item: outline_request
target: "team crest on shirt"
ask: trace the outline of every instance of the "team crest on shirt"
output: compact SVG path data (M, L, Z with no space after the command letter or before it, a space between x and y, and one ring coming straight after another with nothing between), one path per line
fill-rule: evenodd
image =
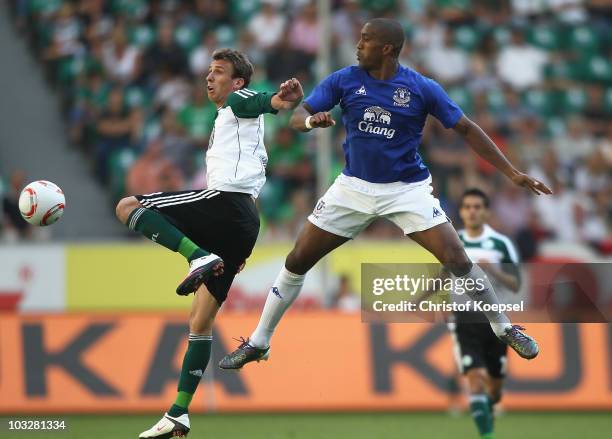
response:
M397 88L395 91L393 96L394 106L409 107L409 103L411 99L411 96L410 91L404 88Z
M393 139L396 130L388 127L391 123L391 113L388 111L378 106L372 106L365 109L362 120L358 123L358 128L360 131L372 134L382 135L388 139Z

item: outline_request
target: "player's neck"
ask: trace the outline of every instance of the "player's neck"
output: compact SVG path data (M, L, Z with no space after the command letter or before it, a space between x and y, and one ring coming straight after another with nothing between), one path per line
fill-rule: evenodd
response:
M395 59L387 62L383 62L380 68L376 69L369 70L368 73L371 77L377 80L388 80L395 76L399 68L399 63L397 59Z
M478 238L484 233L485 225L483 224L477 227L467 228L466 227L465 231L468 237L471 238Z

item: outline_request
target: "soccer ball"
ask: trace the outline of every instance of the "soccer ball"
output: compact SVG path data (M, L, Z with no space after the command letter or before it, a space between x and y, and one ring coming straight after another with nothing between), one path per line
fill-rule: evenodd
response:
M65 197L63 192L57 185L48 181L40 180L28 184L22 191L19 198L19 207L22 217L29 223L38 226L46 226L55 223L63 214L65 206Z

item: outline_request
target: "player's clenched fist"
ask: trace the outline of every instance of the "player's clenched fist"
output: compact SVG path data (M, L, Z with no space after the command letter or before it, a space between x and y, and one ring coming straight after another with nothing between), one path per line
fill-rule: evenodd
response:
M300 102L304 95L302 87L298 79L292 77L291 79L282 83L279 88L279 92L277 94L282 100L292 102Z
M302 100L304 95L302 87L299 81L295 78L291 78L281 84L277 93L272 98L271 103L272 107L278 110L280 109L291 110L296 108Z
M310 116L306 119L305 124L308 128L325 128L336 125L335 124L330 112L320 112L314 114Z

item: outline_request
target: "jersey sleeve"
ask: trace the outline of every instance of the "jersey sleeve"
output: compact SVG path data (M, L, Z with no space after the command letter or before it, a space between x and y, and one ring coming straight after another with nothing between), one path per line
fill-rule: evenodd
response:
M314 113L328 111L335 107L340 102L342 95L342 91L339 84L339 72L334 72L317 85L312 92L304 102Z
M425 79L427 83L426 87L429 92L427 98L427 108L429 113L435 117L447 128L451 128L455 126L462 116L463 112L459 107L448 95L445 91L436 81L429 79Z
M504 256L501 262L502 264L502 270L505 272L516 276L520 285L522 282L521 275L520 271L518 254L511 240L503 236L504 239L502 239Z
M508 263L518 265L519 261L518 254L513 244L510 239L506 238L502 240L505 248L504 255L502 263Z
M242 89L230 94L227 100L225 106L229 106L237 117L244 118L255 118L262 114L269 113L275 114L279 111L273 108L271 102L273 94L265 93L260 93L247 89Z

